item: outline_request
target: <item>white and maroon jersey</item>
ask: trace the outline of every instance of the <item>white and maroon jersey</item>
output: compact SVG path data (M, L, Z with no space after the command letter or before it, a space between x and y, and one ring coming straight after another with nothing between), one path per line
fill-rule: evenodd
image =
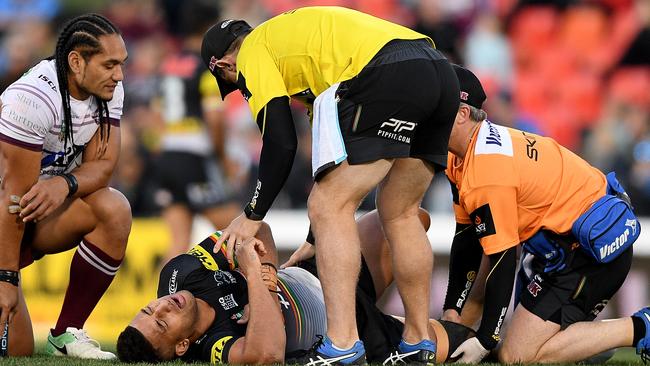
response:
M0 116L0 140L18 146L34 151L42 151L40 178L49 177L71 171L81 164L84 149L99 127L98 105L96 98L92 96L82 101L70 98L73 135L74 144L69 140L64 152L64 141L60 138L62 123L64 116L62 100L56 75L55 62L51 60L43 60L7 88L0 96L2 103L2 110ZM113 99L108 104L110 124L119 126L124 98L123 87L121 81L115 89Z

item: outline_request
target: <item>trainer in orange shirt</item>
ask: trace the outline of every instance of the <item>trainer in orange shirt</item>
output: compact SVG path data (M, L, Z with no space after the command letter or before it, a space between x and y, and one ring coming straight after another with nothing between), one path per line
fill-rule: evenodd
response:
M623 283L630 268L632 256L631 244L638 236L640 227L631 209L629 199L612 174L607 176L552 139L491 123L481 108L486 96L478 79L469 70L455 66L461 89L461 104L450 136L448 165L446 173L451 183L457 227L451 251L449 284L443 319L457 321L480 265L482 252L489 257L489 273L486 279L482 321L476 336L460 346L452 357L461 356L459 363L475 363L485 357L500 342L500 330L510 302L517 264L517 245L524 244L515 312L498 355L501 362L575 362L619 346L637 346L638 353L647 355L650 344L650 308L643 309L634 316L605 323L592 321ZM574 225L584 219L586 212L608 224L607 236L614 230L622 230L621 238L602 248L571 233ZM604 214L596 208L607 199L617 203L627 219L622 221ZM587 253L588 245L593 245L592 254ZM597 336L606 333L620 336Z

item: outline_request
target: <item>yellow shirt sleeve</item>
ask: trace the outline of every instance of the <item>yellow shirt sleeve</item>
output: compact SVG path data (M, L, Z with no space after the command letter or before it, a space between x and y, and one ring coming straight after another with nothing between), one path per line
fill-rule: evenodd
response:
M243 45L237 59L237 65L239 72L237 83L244 96L248 101L254 120L256 120L259 112L268 102L277 97L289 96L281 73L270 54L267 48L260 44L256 44L245 47Z

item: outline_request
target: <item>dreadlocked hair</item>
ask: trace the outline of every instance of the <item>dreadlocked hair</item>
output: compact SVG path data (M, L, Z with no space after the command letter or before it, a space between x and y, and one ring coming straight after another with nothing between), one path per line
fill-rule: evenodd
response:
M74 18L65 24L58 38L54 55L49 58L55 60L57 77L64 110L60 137L64 142L65 150L69 139L74 146L68 78L69 67L68 58L69 53L75 49L79 52L86 62L94 55L101 52L101 45L98 38L103 35L120 34L119 29L106 18L98 14L86 14ZM94 96L97 102L100 134L99 155L103 155L107 147L110 136L109 109L107 101Z

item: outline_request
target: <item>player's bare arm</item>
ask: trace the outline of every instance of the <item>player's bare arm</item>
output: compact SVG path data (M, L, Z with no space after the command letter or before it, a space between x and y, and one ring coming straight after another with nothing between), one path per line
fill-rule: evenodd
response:
M238 263L247 280L250 314L245 336L236 340L229 352L228 359L229 363L240 364L265 364L280 363L284 362L285 337L283 317L274 295L268 289L262 278L261 271L262 266L255 247L259 245L259 239L251 238L236 246L235 253Z
M10 196L23 196L34 184L38 178L40 163L41 151L32 151L0 141L0 176L2 180L0 187L0 194L3 204L0 210L0 230L3 234L0 243L0 250L3 254L0 258L0 270L17 272L19 268L19 250L26 224L19 219L18 215L9 212L8 206L16 204L10 200ZM0 305L2 313L0 315L0 324L4 324L14 311L18 301L18 287L6 281L0 281Z
M40 221L46 218L62 204L66 197L83 197L100 189L108 186L109 181L118 159L120 148L120 128L115 126L110 126L109 140L105 143L100 142L100 130L97 131L85 149L82 164L70 173L73 177L64 178L60 176L38 181L22 198L20 202L21 209L20 216L25 222L32 221ZM68 179L74 180L68 184Z

